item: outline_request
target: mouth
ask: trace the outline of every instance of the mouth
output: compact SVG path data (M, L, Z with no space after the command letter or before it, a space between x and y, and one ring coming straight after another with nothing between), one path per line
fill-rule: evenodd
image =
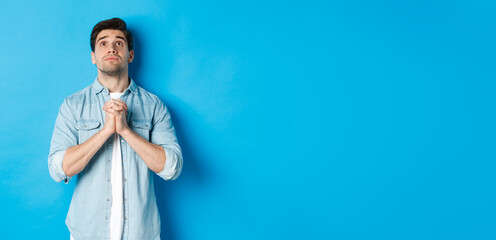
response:
M115 61L119 60L119 58L114 56L112 56L104 58L104 61Z

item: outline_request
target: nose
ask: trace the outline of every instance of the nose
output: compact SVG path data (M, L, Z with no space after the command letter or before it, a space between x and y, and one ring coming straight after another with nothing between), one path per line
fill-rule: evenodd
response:
M114 44L110 44L110 46L108 50L108 53L116 54L117 52L115 49L115 48Z

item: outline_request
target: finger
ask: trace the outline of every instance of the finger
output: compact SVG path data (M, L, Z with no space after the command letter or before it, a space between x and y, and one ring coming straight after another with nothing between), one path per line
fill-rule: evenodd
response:
M111 108L112 108L112 105L111 107L109 103L108 105L104 105L102 109L102 110L106 111Z
M105 112L109 112L108 113L113 115L115 117L119 117L120 113L119 115L119 112L114 109L111 108L109 109Z
M127 112L125 111L119 111L113 108L110 108L106 111L112 113L115 117L119 117L119 118L123 116L123 112L127 117Z
M108 106L109 102L105 102L104 107L103 105L102 110L106 111L108 108Z
M111 101L108 101L112 103L110 104L116 104L123 107L124 109L128 110L127 104L122 100L120 99L111 99Z
M118 111L122 111L125 109L121 106L113 104L111 107L111 108L116 110Z
M127 111L127 106L124 101L121 100L119 103L117 100L111 99L110 101L106 102L103 108L101 108L105 111L107 111L109 109L114 109L118 111Z
M110 102L108 105L109 108L118 109L122 109L124 108L115 102Z
M123 107L124 109L128 110L127 105L123 100L119 99L115 100L114 103L118 105Z
M116 102L121 103L123 105L127 106L127 103L121 99L116 99Z
M112 117L115 117L115 115L113 111L111 110L113 109L110 109L106 110L106 113L110 114Z
M109 108L110 108L111 104L112 106L112 100L111 102L112 98L110 101L105 102L105 103L102 109L105 110Z

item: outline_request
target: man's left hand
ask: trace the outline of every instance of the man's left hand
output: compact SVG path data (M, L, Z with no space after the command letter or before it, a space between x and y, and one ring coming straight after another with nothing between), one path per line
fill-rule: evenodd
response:
M103 110L113 115L115 119L115 128L117 133L121 135L125 131L129 130L129 129L126 118L127 114L127 104L123 101L120 99L112 99L106 103L103 108Z

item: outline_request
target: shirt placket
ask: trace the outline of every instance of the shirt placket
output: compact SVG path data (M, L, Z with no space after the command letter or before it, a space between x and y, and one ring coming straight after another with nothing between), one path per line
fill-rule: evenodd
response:
M122 239L127 239L128 233L128 228L129 224L128 219L129 214L128 211L129 207L128 196L128 181L127 181L129 169L129 146L125 140L122 137L120 142L121 146L123 165L123 176L124 180L123 185L123 201L124 211L123 218L124 216L123 223L123 232ZM131 114L132 108L132 104L127 101L129 98L130 92L128 91L123 95L122 100L128 104L128 112L126 121L129 125L129 118Z
M105 149L105 164L106 168L105 173L106 173L105 180L106 178L105 199L105 223L106 227L104 229L104 233L105 239L110 239L110 218L112 202L111 169L112 160L113 137L109 137L104 145ZM103 107L105 103L110 100L109 93L107 89L103 89L101 93L99 94L98 99L100 102L100 106ZM105 111L101 110L102 128L105 120Z

